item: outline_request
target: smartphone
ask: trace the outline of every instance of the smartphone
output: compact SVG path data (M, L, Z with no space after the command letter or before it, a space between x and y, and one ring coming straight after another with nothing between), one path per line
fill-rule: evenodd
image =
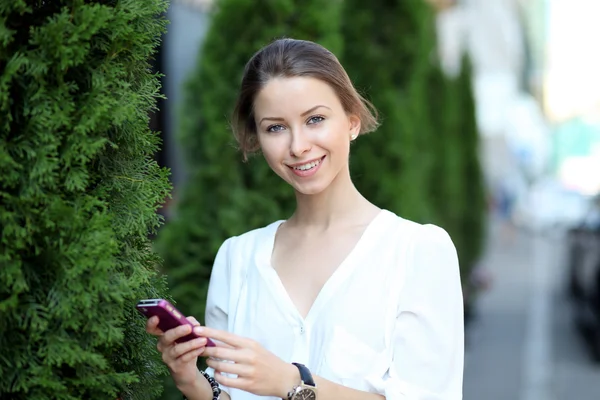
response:
M135 308L148 319L154 316L158 316L159 320L158 327L164 332L184 324L193 325L183 314L168 301L164 299L145 299L139 301ZM176 340L177 343L181 343L201 337L192 331L191 333ZM206 346L210 347L214 347L215 343L208 338Z

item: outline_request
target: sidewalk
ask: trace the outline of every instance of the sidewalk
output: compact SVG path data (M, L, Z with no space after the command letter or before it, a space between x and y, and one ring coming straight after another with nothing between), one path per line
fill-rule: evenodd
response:
M600 400L600 369L591 364L585 348L573 330L569 305L565 295L562 275L564 270L562 241L558 238L537 237L521 231L511 229L494 222L490 229L488 249L482 265L493 273L493 284L490 291L481 295L477 303L476 315L467 332L467 346L465 360L464 400Z

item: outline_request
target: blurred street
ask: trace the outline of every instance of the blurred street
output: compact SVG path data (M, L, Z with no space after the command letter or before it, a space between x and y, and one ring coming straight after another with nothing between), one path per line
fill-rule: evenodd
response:
M491 224L487 252L482 264L493 276L492 288L480 297L477 306L476 316L467 332L467 347L465 364L464 400L594 400L600 398L600 367L593 364L587 348L574 328L569 300L565 288L565 262L563 241L560 235L534 235L496 221Z

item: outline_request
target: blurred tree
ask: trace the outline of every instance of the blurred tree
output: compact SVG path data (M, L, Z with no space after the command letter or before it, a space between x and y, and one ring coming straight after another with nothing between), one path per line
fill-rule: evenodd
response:
M460 258L461 275L466 304L467 316L475 298L477 288L472 285L471 275L482 253L486 239L487 195L479 155L479 134L477 125L474 94L472 84L472 72L469 56L464 54L459 77L447 77L438 69L430 81L430 103L434 109L444 110L433 119L438 138L433 142L436 147L435 175L438 179L432 181L432 198L440 211L438 223L446 228L453 238Z
M360 191L376 204L399 214L406 218L422 222L432 221L435 211L429 201L429 183L434 160L431 145L433 136L430 118L435 111L429 107L427 95L427 78L433 66L431 59L436 43L434 15L430 6L423 1L377 0L366 2L358 0L344 0L342 30L345 43L342 61L358 89L364 92L379 110L383 123L376 133L359 138L351 160L354 181Z
M461 152L461 170L463 181L460 218L462 239L461 248L462 263L465 267L465 278L470 277L471 272L482 255L487 235L487 192L480 158L480 140L476 117L476 108L472 78L472 65L469 57L466 53L463 57L461 72L457 80L458 92L456 98L460 112L460 122L458 129L461 140L458 148ZM475 288L469 288L471 294Z
M133 308L139 298L165 296L166 286L156 269L158 258L151 250L148 236L161 222L155 210L169 193L168 171L159 168L152 158L159 145L157 135L148 129L148 112L154 107L159 89L159 79L149 72L149 61L167 24L161 16L168 6L165 0L127 1L56 0L48 1L0 0L0 224L2 231L0 246L0 398L7 399L148 399L157 398L163 388L157 376L166 373L151 337L145 333L145 321Z
M470 302L472 290L470 283L471 272L481 253L485 236L484 222L486 217L485 202L485 194L478 156L479 147L471 80L466 58L459 77L448 77L438 68L434 69L429 79L429 103L432 109L443 111L432 115L432 122L437 138L431 143L435 158L431 188L431 200L435 209L438 210L435 222L446 229L452 237L458 251L465 299Z
M185 89L184 107L181 114L182 128L178 134L184 153L187 181L183 186L176 189L174 216L159 233L155 246L165 260L164 267L168 274L173 296L182 311L203 321L207 288L213 262L218 249L225 239L289 216L294 207L294 195L289 186L273 173L261 157L254 157L246 164L241 162L241 154L236 149L228 123L236 98L245 64L257 50L276 38L284 36L315 41L336 53L340 53L342 41L339 30L340 2L328 0L221 0L216 2L214 15L199 57L198 70L190 78ZM176 398L176 392L170 388L166 398Z
M431 109L440 111L431 114L431 123L436 139L431 141L431 150L435 157L435 161L432 171L432 178L429 183L431 190L430 201L438 212L435 222L446 229L451 236L459 252L462 247L461 224L461 215L465 180L462 174L461 134L460 130L461 116L462 112L457 97L459 89L456 79L451 79L446 76L440 67L432 68L428 83L428 101Z

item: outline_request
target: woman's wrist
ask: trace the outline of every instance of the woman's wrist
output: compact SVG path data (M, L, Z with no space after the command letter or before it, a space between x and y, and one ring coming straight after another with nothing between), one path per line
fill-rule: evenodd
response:
M277 382L279 386L277 390L276 396L283 399L288 399L288 393L296 386L300 383L300 375L299 371L297 367L290 363L285 363L285 368L281 368L281 375L277 377Z
M213 400L213 391L211 386L207 379L202 375L200 371L197 371L196 377L193 382L188 384L182 385L177 385L178 390L184 395L186 399L191 400Z

